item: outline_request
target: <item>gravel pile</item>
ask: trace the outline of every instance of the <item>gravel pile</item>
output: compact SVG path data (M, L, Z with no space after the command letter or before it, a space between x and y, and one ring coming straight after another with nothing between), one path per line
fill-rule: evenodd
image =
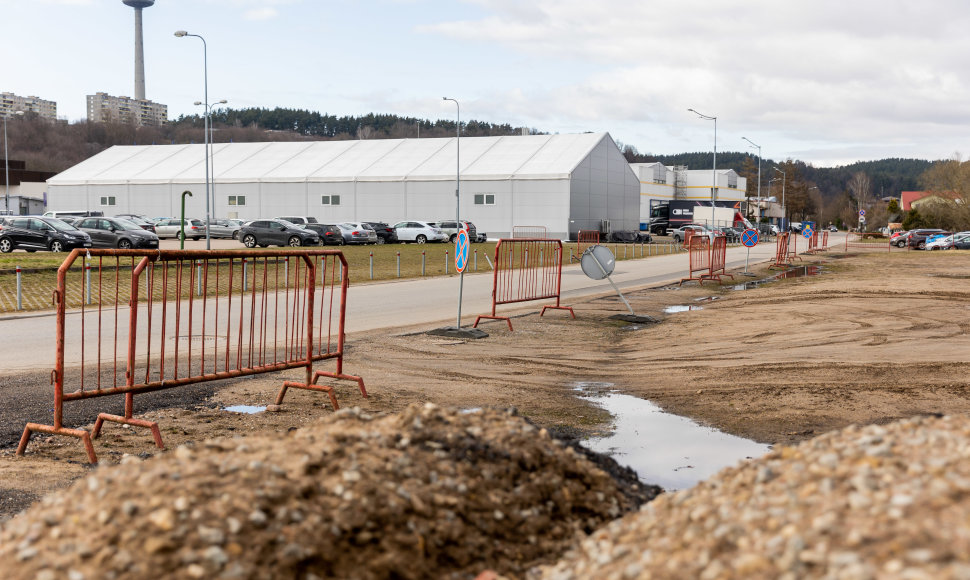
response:
M63 493L53 495L6 524L0 533L0 557L4 579L202 578L471 578L486 569L521 578L532 565L554 562L583 535L636 508L658 490L618 481L581 454L511 412L484 410L467 413L428 405L411 407L397 415L371 417L356 410L342 410L320 424L279 437L213 440L145 461L127 457L120 466L101 468Z
M965 415L941 418L920 417L884 426L851 427L790 447L781 448L741 467L729 469L691 489L661 496L638 511L596 531L560 562L529 574L545 580L698 578L703 580L827 578L844 580L865 579L970 579L970 421Z

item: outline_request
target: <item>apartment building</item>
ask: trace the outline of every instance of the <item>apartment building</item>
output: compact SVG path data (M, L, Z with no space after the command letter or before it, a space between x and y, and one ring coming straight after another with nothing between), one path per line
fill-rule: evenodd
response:
M45 100L35 96L24 97L7 92L2 92L0 95L0 117L10 116L19 111L25 113L34 113L41 117L52 121L56 121L56 102Z
M167 123L167 105L156 103L149 100L134 99L129 97L115 97L99 91L96 95L87 95L87 122L105 122L127 124L142 126L158 126Z

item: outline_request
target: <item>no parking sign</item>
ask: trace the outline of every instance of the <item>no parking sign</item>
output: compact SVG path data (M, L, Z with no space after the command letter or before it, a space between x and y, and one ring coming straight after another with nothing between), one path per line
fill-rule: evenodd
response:
M469 239L467 229L460 229L457 235L456 241L455 264L456 271L462 274L467 265L469 256Z
M742 234L741 238L741 242L745 247L749 248L753 247L757 245L759 241L759 235L757 230L753 229L746 229Z

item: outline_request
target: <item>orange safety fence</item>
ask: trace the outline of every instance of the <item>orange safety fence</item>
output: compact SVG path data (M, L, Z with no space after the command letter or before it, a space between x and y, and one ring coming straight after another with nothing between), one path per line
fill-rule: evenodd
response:
M338 408L334 386L317 383L321 377L355 381L363 397L368 395L361 377L343 373L344 335L349 268L343 254L333 250L282 249L249 251L117 250L74 250L59 267L54 301L57 309L55 358L53 425L27 423L17 451L22 456L34 431L80 438L92 463L98 462L91 439L98 437L105 420L150 429L158 448L164 448L157 423L134 418L134 395L192 384L296 368L305 368L304 382L284 382L275 400L280 405L288 388L298 388L327 393L334 410ZM113 395L125 395L124 416L100 413L92 432L63 426L63 407L66 402ZM336 372L315 371L314 362L335 358Z
M719 283L723 275L734 279L733 275L726 273L726 256L727 240L725 236L715 236L711 249L711 264L709 274L701 277L708 279L716 279Z
M548 232L546 226L513 226L512 237L514 239L528 238L533 239L548 239Z
M802 258L798 256L798 238L802 236L798 235L792 235L789 232L788 239L789 243L788 248L788 254L787 259L789 263L795 260L802 260Z
M498 316L496 310L498 305L555 298L555 305L542 306L541 317L548 308L566 310L575 318L572 307L560 306L563 246L561 240L537 239L500 239L495 248L491 315L479 315L472 327L476 328L482 319L506 320L509 330L513 330L509 317Z
M710 273L711 265L711 252L710 239L706 236L692 236L688 246L689 254L689 277L681 279L679 286L686 281L696 280L701 284L705 276L701 273L705 272ZM695 274L701 274L696 277Z
M600 244L600 232L596 230L579 230L577 238L577 251L576 258L580 259L587 248L596 245Z
M769 266L769 270L777 267L782 268L786 268L791 265L790 254L788 250L790 233L788 232L777 234L776 241L776 253L775 262Z
M845 240L845 251L848 252L850 248L856 251L882 251L891 252L893 248L893 244L886 240L868 238L861 236L856 233L847 233Z

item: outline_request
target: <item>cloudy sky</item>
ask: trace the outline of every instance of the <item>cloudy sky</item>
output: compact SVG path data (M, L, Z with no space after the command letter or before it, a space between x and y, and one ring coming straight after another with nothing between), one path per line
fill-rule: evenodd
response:
M643 153L669 154L711 150L715 123L696 117L689 108L717 118L717 150L757 152L742 137L761 145L764 157L800 159L822 167L887 157L946 158L970 153L970 5L964 0L679 0L671 2L596 0L159 0L144 13L147 98L168 105L170 118L202 111L191 103L203 99L203 46L197 37L175 38L176 29L202 35L207 42L209 101L227 99L231 108L282 106L340 115L387 113L430 119L454 119L455 103L441 101L443 95L460 100L461 117L561 133L603 131ZM74 121L85 117L85 96L99 91L120 96L133 96L133 11L118 0L0 0L4 46L0 90L57 101L58 116Z

